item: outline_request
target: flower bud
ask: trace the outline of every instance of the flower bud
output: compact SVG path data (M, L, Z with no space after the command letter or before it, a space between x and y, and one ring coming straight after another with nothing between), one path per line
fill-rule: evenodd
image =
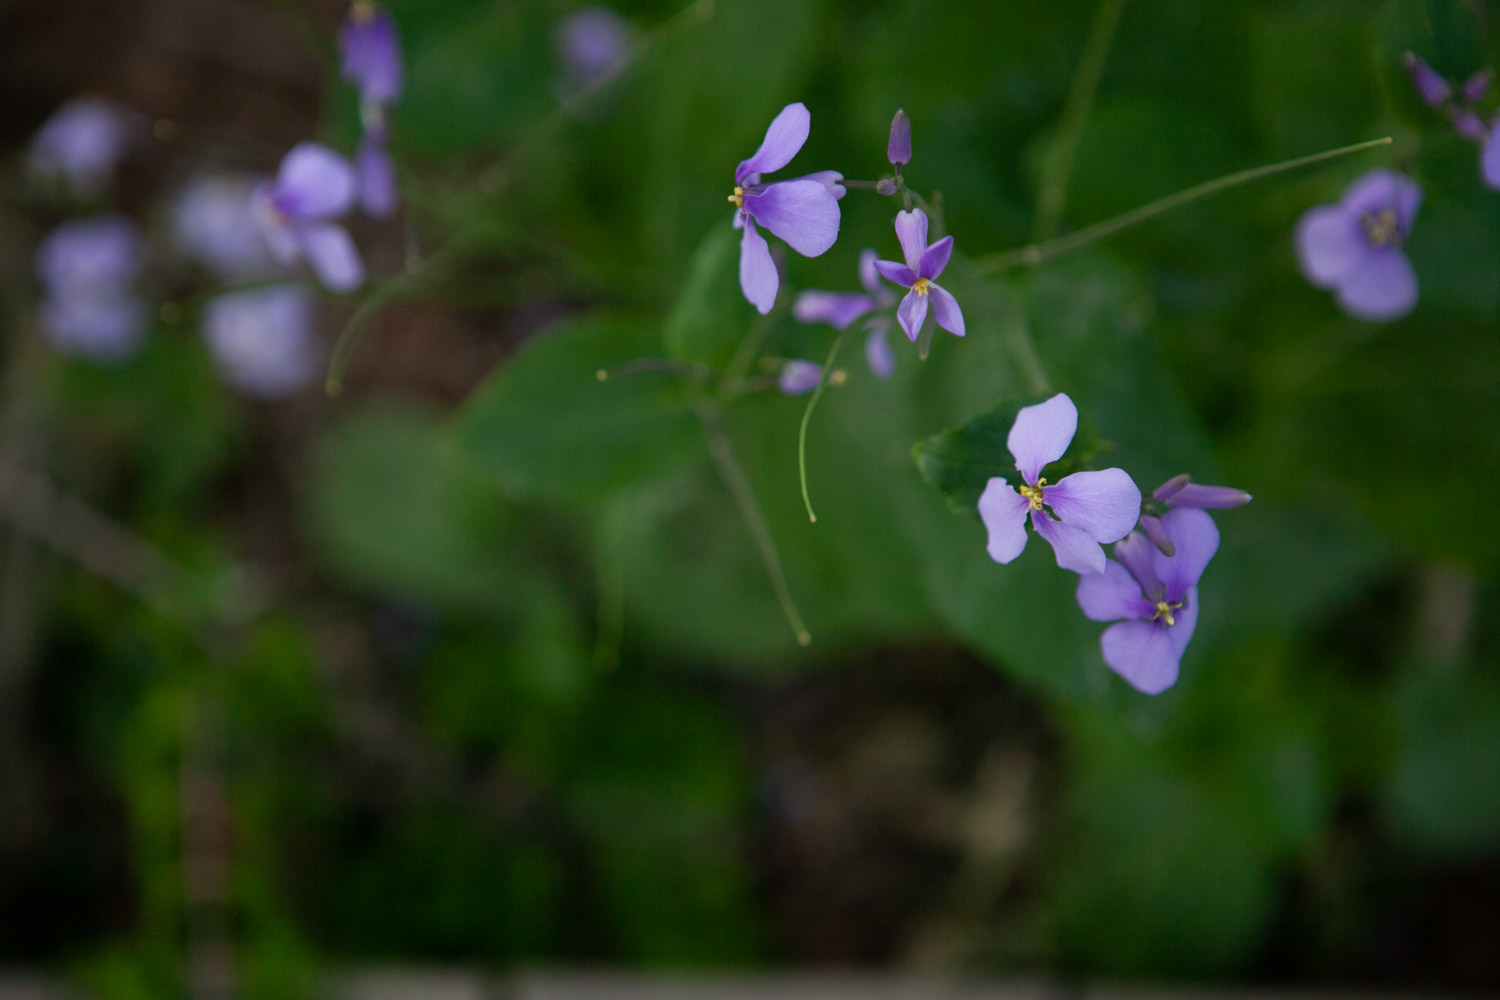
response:
M1485 69L1472 74L1461 86L1461 95L1464 102L1474 104L1482 101L1487 94L1494 78L1494 72L1490 69Z
M1466 109L1455 113L1453 120L1454 130L1462 137L1479 142L1485 142L1488 137L1488 131L1481 117L1472 111Z
M898 189L893 179L887 178L883 178L876 182L876 192L881 195L888 196L892 196L896 194Z
M910 121L903 108L898 110L892 121L888 145L888 161L894 166L908 164L911 158L911 128Z
M812 362L803 360L790 360L784 365L778 380L778 387L783 394L791 396L805 394L816 389L822 378L822 366Z
M1170 558L1175 555L1175 547L1171 541L1164 526L1158 518L1143 514L1139 519L1139 526L1148 538L1162 554ZM1119 552L1117 547L1117 557Z
M1448 100L1451 94L1451 89L1447 81L1419 56L1412 52L1407 52L1404 58L1415 88L1426 103L1434 107L1440 106Z
M1232 488L1188 483L1164 501L1169 508L1180 507L1190 507L1202 509L1225 509L1243 506L1251 501L1252 496L1244 491Z

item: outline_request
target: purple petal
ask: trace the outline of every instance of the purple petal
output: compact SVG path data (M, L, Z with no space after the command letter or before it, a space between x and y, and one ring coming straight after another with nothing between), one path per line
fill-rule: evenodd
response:
M908 164L911 158L911 128L910 121L903 109L898 109L891 124L888 142L888 162L894 166Z
M282 161L274 186L274 198L277 205L286 214L302 219L337 217L347 211L353 200L357 186L354 170L344 157L318 144L305 142L291 149Z
M778 388L783 394L791 396L806 394L816 389L822 379L822 366L813 362L804 360L789 360L783 366L778 381Z
M1447 81L1419 56L1412 52L1406 52L1404 58L1414 85L1422 99L1431 106L1437 107L1447 101L1451 95L1451 89Z
M928 219L924 211L919 208L909 211L900 211L896 217L894 226L907 266L919 275L921 274L920 265L927 247Z
M67 221L61 224L46 237L37 250L36 263L38 277L52 295L59 297L76 292L90 292L105 286L119 290L132 281L141 270L144 247L137 227L122 216L105 215Z
M1245 491L1226 487L1212 486L1188 483L1165 501L1168 507L1192 507L1202 509L1229 509L1245 505L1254 498Z
M71 293L46 299L39 309L39 324L50 342L61 353L82 356L98 361L117 361L131 354L139 344L147 326L148 316L145 304L126 289L103 288L88 294Z
M1180 653L1169 634L1183 628L1182 624L1170 627L1159 621L1137 621L1120 622L1106 630L1101 638L1101 651L1106 664L1136 689L1146 694L1156 695L1171 687L1178 678Z
M299 254L300 248L290 220L276 207L274 185L265 183L256 189L252 197L253 213L268 247L276 260L283 265L293 265Z
M632 30L629 22L611 8L594 5L575 12L566 18L559 30L558 47L569 75L577 84L586 85L609 77L621 68L630 54L632 43Z
M1318 287L1328 288L1336 285L1341 278L1357 267L1371 250L1370 244L1357 216L1341 205L1326 205L1314 208L1303 214L1296 228L1295 241L1301 268L1308 281Z
M1500 132L1500 122L1491 133L1481 155L1481 173L1486 184L1493 188L1500 189L1500 141L1496 141L1496 134Z
M1060 393L1041 403L1022 408L1007 438L1007 445L1026 483L1035 485L1043 468L1063 455L1076 432L1078 417L1076 407L1066 394Z
M397 192L394 168L391 160L384 148L374 142L366 142L361 144L356 157L360 204L365 213L374 218L386 218L394 213L397 203Z
M1011 562L1024 550L1027 540L1025 527L1029 501L1014 490L1002 477L989 479L978 503L979 514L988 533L987 552L994 561L1003 565Z
M1398 175L1398 183L1393 207L1396 213L1398 230L1403 240L1409 236L1423 198L1422 189L1417 183L1404 175Z
M1037 533L1051 544L1055 551L1058 567L1082 574L1103 573L1106 563L1106 557L1101 546L1084 530L1060 521L1056 521L1047 516L1045 512L1033 510L1031 514L1031 522Z
M339 37L343 76L355 84L363 99L380 104L389 104L399 96L403 81L399 38L395 23L388 11L368 3L356 2L341 29Z
M1165 600L1176 603L1182 600L1189 590L1196 586L1219 545L1219 533L1211 517L1203 511L1192 508L1179 508L1169 512L1160 519L1175 547L1175 554L1169 558L1158 551L1152 554L1153 565L1165 588Z
M916 273L906 265L889 261L879 260L874 262L874 267L878 273L893 283L909 288L914 284L917 279Z
M299 286L284 285L223 294L211 300L204 309L202 331L224 381L250 395L265 398L279 397L307 385L316 372L319 358L312 328L314 302L306 290Z
M347 231L341 226L330 222L299 227L296 232L301 252L321 282L331 290L341 292L352 291L364 281L364 270L362 262Z
M792 178L787 181L804 180L810 180L824 185L837 199L841 200L847 192L843 182L843 174L835 170L825 170L810 173L796 178Z
M929 284L928 289L936 323L953 334L961 337L965 335L965 328L963 314L955 298L946 290L935 284Z
M1454 113L1453 124L1456 134L1476 142L1484 143L1487 137L1487 130L1482 118L1472 111L1465 109Z
M1360 265L1342 278L1335 296L1344 310L1354 316L1371 321L1387 321L1397 319L1410 312L1417 300L1418 284L1416 274L1405 253L1394 246L1371 251Z
M866 248L860 252L858 267L859 278L862 286L871 297L878 297L887 294L887 290L880 283L880 273L876 265L878 257L873 249Z
M1155 612L1154 605L1143 597L1141 587L1122 564L1113 560L1107 560L1104 572L1081 575L1076 593L1077 600L1086 617L1092 620L1104 622L1132 619L1150 618Z
M919 276L934 280L938 278L946 267L950 258L954 241L952 236L948 236L927 247L920 257L918 269Z
M1156 570L1156 558L1160 550L1146 534L1130 533L1114 547L1114 557L1127 571L1134 580L1140 593L1147 596L1148 611L1145 616L1149 618L1154 612L1154 601L1159 600L1165 595L1165 587ZM1150 518L1151 521L1159 523L1158 519Z
M1475 104L1483 100L1490 88L1494 77L1493 70L1487 68L1474 73L1461 85L1461 94L1464 101L1471 104Z
M910 340L916 341L928 311L928 297L911 289L898 305L897 318Z
M201 262L224 279L235 280L263 273L272 267L271 255L258 221L252 199L258 183L252 178L234 175L214 175L195 178L172 200L171 212L174 241L182 251Z
M803 323L827 323L837 329L842 330L854 321L874 308L874 302L867 296L856 293L839 293L811 290L800 293L793 303L792 310L794 318Z
M1124 538L1134 527L1140 514L1141 496L1139 489L1123 469L1113 468L1107 470L1078 472L1063 478L1060 482L1043 488L1043 499L1063 522L1082 529L1099 543L1111 543Z
M1190 482L1190 476L1184 473L1173 477L1155 489L1152 493L1152 500L1165 501L1178 492Z
M787 165L805 143L810 131L810 113L804 104L798 102L786 106L771 123L760 146L752 156L738 164L735 175L736 185L743 185L748 175L771 173Z
M838 201L828 187L818 181L794 180L767 185L756 195L744 195L743 210L803 256L814 257L826 251L836 242L840 221Z
M754 223L746 217L742 235L739 274L742 291L749 302L763 315L768 314L774 305L779 285L779 275L766 241L759 233Z
M1356 220L1365 215L1377 215L1386 209L1396 212L1398 230L1403 237L1409 233L1422 199L1421 188L1404 174L1383 168L1376 168L1356 179L1345 192L1340 203L1354 215Z
M78 195L93 196L100 194L108 187L111 175L126 151L135 119L132 113L106 101L84 99L69 102L54 113L33 138L29 153L29 167L39 174L60 176Z
M888 317L881 317L871 323L865 349L867 362L872 372L880 379L889 379L894 372L895 360L888 338L890 324Z
M1160 521L1158 517L1143 514L1139 521L1139 527L1155 547L1165 555L1170 556L1175 553L1175 548Z

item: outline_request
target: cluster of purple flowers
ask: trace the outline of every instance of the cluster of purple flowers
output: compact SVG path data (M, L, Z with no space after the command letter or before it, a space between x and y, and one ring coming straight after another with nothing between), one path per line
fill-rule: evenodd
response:
M1489 186L1500 189L1500 144L1493 140L1500 128L1500 118L1492 116L1488 122L1480 106L1489 93L1494 79L1494 70L1486 68L1473 73L1456 88L1414 52L1406 52L1405 60L1415 88L1425 103L1444 112L1458 135L1481 145L1480 174Z

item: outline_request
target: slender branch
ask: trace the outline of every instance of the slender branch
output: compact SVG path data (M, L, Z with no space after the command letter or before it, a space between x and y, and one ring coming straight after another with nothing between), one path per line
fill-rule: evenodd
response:
M811 644L811 637L803 623L789 589L774 540L756 501L749 482L734 456L730 439L718 409L714 404L703 400L696 408L706 436L711 456L721 477L734 499L758 549L783 612L799 643L804 646Z
M836 356L845 341L853 324L842 329L835 339L821 372L818 384L807 404L801 420L798 439L798 458L799 476L802 498L810 520L815 523L817 519L810 500L806 468L806 442L811 416L828 383Z
M1223 190L1279 173L1391 143L1391 137L1383 137L1286 161L1240 171L1192 187L1149 203L1115 217L1055 239L989 255L975 262L980 274L992 274L1023 266L1032 266L1110 236L1122 230Z
M1101 0L1066 100L1058 131L1053 162L1039 189L1037 211L1033 232L1033 241L1047 240L1054 236L1065 206L1068 188L1079 144L1081 140L1125 0Z

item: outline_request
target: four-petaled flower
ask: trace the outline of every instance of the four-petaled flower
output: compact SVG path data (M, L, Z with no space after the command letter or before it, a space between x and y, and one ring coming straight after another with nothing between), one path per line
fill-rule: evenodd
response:
M1219 544L1219 534L1211 518L1202 510L1184 507L1169 511L1161 520L1175 542L1175 554L1167 557L1142 534L1134 532L1114 547L1114 559L1108 560L1102 571L1082 576L1075 595L1085 615L1094 621L1115 622L1100 638L1104 662L1140 692L1155 695L1167 689L1177 681L1180 659L1195 628L1198 612L1197 584Z
M1023 481L1017 492L1002 477L990 478L977 506L988 533L988 553L997 563L1009 563L1022 553L1027 541L1025 527L1028 513L1034 529L1053 546L1059 567L1081 573L1102 573L1106 561L1101 545L1124 538L1136 523L1141 508L1141 493L1127 473L1118 468L1074 473L1051 485L1040 475L1046 465L1063 456L1077 431L1077 409L1068 396L1060 393L1042 403L1021 409L1006 441Z
M253 200L261 223L273 252L284 265L302 257L327 287L336 291L349 291L361 284L364 277L363 264L346 229L330 221L348 211L357 190L354 170L344 158L323 146L304 142L291 149L282 162L275 180L256 189Z
M895 229L905 257L905 264L881 260L874 265L886 279L909 289L897 310L898 320L910 339L916 340L926 317L930 298L936 323L956 336L965 336L963 315L954 297L935 283L948 263L953 248L953 237L948 236L928 246L928 219L925 213L920 209L899 212L895 221Z
M825 322L840 331L868 313L888 308L894 301L894 295L882 282L875 266L876 254L874 250L864 249L859 258L859 274L865 293L841 293L813 290L801 292L792 305L793 316L800 322L809 323ZM894 370L894 358L887 339L890 323L890 316L876 316L870 322L865 356L871 369L879 378L889 378Z
M1416 303L1418 288L1416 273L1402 248L1409 235L1423 195L1413 180L1392 171L1377 167L1352 183L1339 203L1315 207L1304 214L1298 224L1295 239L1302 270L1314 286L1334 289L1340 306L1356 317L1377 321L1397 319L1410 311Z
M743 229L739 273L741 288L747 299L762 315L771 312L779 286L779 275L768 245L757 229L758 222L805 257L819 256L836 242L840 221L838 199L843 195L842 178L835 170L774 183L761 183L761 176L785 167L806 142L810 129L810 111L801 102L786 106L771 123L758 150L736 167L734 192L727 199L736 206L733 225Z

